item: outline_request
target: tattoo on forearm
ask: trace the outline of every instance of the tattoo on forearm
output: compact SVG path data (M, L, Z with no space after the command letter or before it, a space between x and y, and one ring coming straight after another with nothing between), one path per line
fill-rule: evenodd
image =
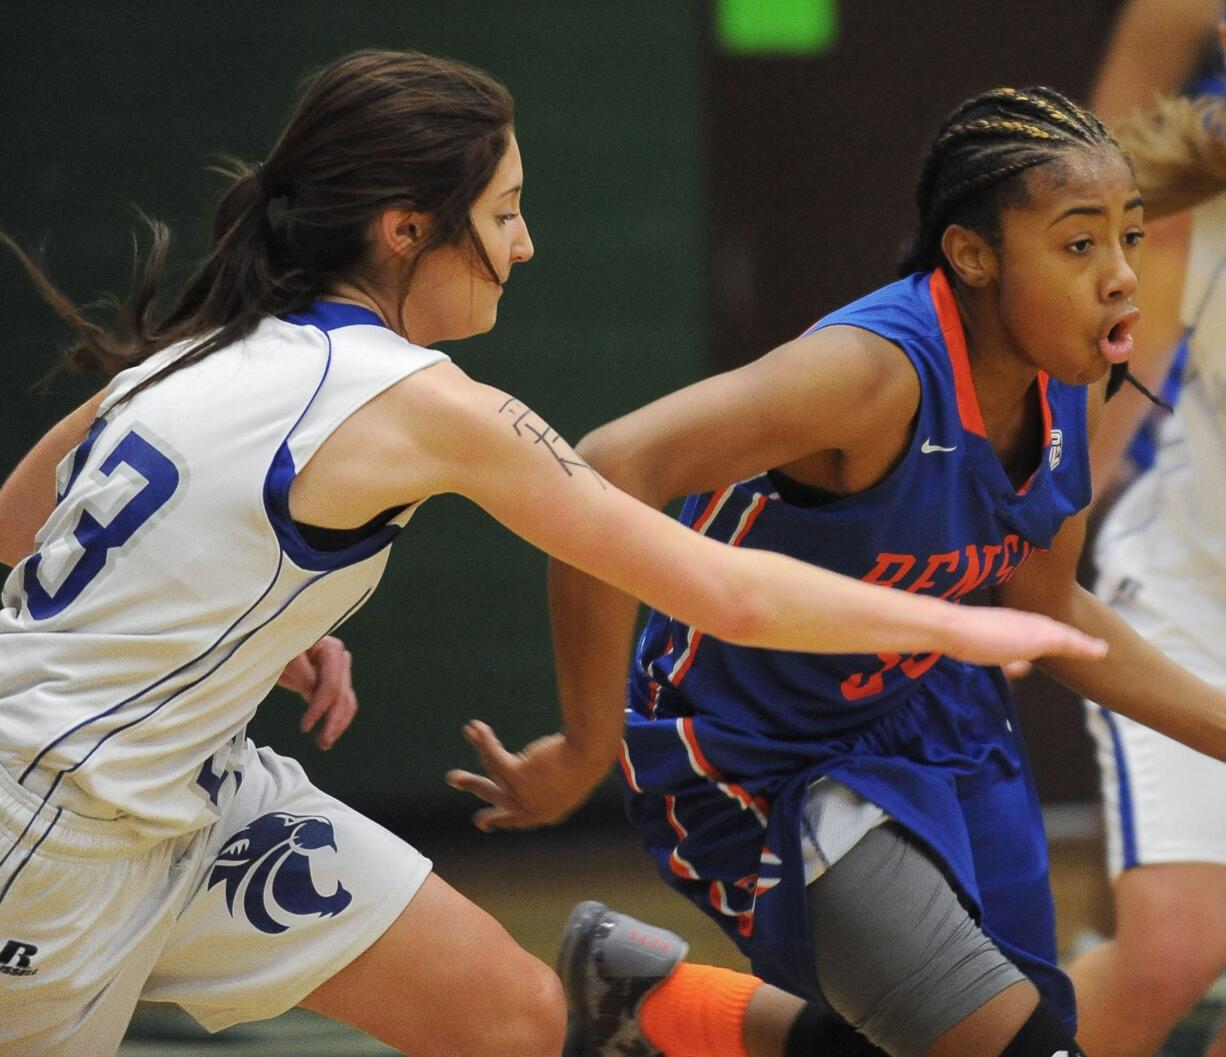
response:
M556 462L568 476L573 477L577 471L586 471L597 481L602 489L607 486L601 475L570 451L558 432L538 420L532 411L515 398L508 398L501 407L500 413L511 415L513 428L518 436L531 436L533 444L543 445Z

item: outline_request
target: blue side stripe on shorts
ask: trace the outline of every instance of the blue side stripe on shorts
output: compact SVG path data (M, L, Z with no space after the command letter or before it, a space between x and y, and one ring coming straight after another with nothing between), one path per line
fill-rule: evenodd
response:
M1112 712L1100 706L1100 712L1110 732L1116 766L1119 804L1119 809L1124 868L1129 869L1139 864L1136 843L1135 825L1127 761L1124 754L1121 734Z

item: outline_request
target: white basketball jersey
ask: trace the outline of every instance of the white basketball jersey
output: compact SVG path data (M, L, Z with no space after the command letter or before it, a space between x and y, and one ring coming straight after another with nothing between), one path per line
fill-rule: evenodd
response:
M342 422L381 391L447 356L408 343L356 306L322 302L298 316L264 320L249 337L167 377L124 403L119 398L177 354L172 348L115 377L87 439L58 467L58 506L36 537L36 552L15 568L4 585L0 615L0 764L35 794L76 813L120 820L147 836L175 836L211 823L231 753L241 747L243 728L288 661L339 625L365 602L381 577L391 540L412 514L411 507L361 541L338 551L319 551L306 542L289 514L289 490L296 474Z
M1182 309L1188 353L1180 396L1174 414L1166 417L1159 430L1156 463L1126 493L1111 512L1099 536L1095 554L1104 576L1131 577L1144 584L1149 602L1177 607L1189 588L1202 594L1226 590L1226 490L1220 485L1226 478L1226 195L1220 195L1196 209Z

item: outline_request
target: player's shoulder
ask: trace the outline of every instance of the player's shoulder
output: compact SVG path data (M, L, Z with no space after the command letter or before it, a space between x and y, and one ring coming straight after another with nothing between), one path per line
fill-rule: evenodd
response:
M508 394L475 380L448 358L440 358L399 379L358 412L370 428L377 429L386 443L411 445L416 448L450 448L458 444L480 445L482 433L512 399Z
M901 413L913 410L920 397L920 382L911 358L898 342L852 323L838 323L806 334L780 351L786 353L805 371L818 372L831 388L859 407L874 407Z

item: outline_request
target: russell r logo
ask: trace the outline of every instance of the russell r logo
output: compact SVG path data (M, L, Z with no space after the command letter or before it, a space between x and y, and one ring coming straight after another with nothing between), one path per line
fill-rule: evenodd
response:
M31 966L31 960L38 950L38 946L18 940L8 939L0 949L0 973L15 976L27 976L35 974L38 970Z
M310 915L328 917L341 913L353 899L340 882L329 896L316 889L311 873L311 858L337 849L332 822L322 816L297 816L286 813L272 813L261 817L233 836L220 852L211 870L207 888L224 883L227 906L232 916L238 917L237 905L253 926L263 932L273 934L284 932L294 923L294 918Z

